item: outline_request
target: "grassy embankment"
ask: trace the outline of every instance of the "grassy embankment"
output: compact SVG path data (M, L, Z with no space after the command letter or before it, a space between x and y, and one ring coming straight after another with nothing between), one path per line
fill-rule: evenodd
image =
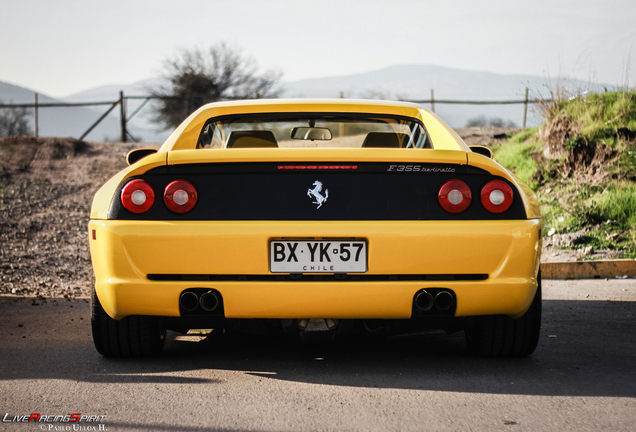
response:
M546 235L577 233L585 234L576 248L592 246L596 250L605 249L622 251L625 258L636 258L636 132L636 90L601 94L594 94L573 99L561 98L555 102L542 104L542 109L547 121L540 127L524 131L514 136L508 141L493 148L495 159L511 170L536 191L540 200Z

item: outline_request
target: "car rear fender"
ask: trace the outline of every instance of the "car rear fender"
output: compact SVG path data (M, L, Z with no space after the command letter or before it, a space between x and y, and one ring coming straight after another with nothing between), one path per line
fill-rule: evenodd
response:
M539 204L535 194L529 186L516 176L510 173L497 162L491 158L472 152L468 152L467 157L468 165L483 169L494 175L502 177L514 184L519 192L523 201L526 213L528 219L538 219L541 217Z
M91 219L107 219L108 211L112 202L113 194L121 182L130 177L143 174L151 169L159 166L166 165L167 161L167 152L159 152L147 156L121 171L114 176L97 191L93 199L90 216Z

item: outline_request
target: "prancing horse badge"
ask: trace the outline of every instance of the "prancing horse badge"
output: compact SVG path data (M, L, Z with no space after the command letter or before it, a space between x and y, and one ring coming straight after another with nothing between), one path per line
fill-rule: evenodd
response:
M322 182L316 180L313 184L314 188L308 190L307 195L314 198L316 200L312 203L317 205L317 209L321 207L326 201L328 197L328 190L325 188L324 195L322 194L323 186Z

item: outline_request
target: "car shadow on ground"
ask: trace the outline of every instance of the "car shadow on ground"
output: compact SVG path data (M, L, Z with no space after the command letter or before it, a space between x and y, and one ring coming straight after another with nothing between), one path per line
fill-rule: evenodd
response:
M544 300L543 324L539 346L532 356L520 359L484 359L471 357L468 353L461 333L452 334L436 333L391 337L358 338L342 344L330 343L293 344L274 337L233 336L183 337L171 333L162 357L150 359L111 359L100 356L94 349L90 335L90 320L87 302L68 302L39 309L23 306L7 313L6 304L2 304L2 340L4 361L0 368L0 379L67 379L99 383L161 383L214 385L225 382L224 371L237 372L269 380L280 380L323 385L481 393L569 396L636 397L636 336L632 328L636 320L636 302Z

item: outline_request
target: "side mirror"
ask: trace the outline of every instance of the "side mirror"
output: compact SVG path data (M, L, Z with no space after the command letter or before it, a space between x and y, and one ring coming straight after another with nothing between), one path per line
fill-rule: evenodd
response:
M491 150L487 147L478 145L473 145L469 147L473 153L474 152L482 155L492 159L493 158L493 154Z
M159 150L153 149L142 148L140 149L131 150L126 156L127 165L131 165L143 158L150 155L155 153Z

